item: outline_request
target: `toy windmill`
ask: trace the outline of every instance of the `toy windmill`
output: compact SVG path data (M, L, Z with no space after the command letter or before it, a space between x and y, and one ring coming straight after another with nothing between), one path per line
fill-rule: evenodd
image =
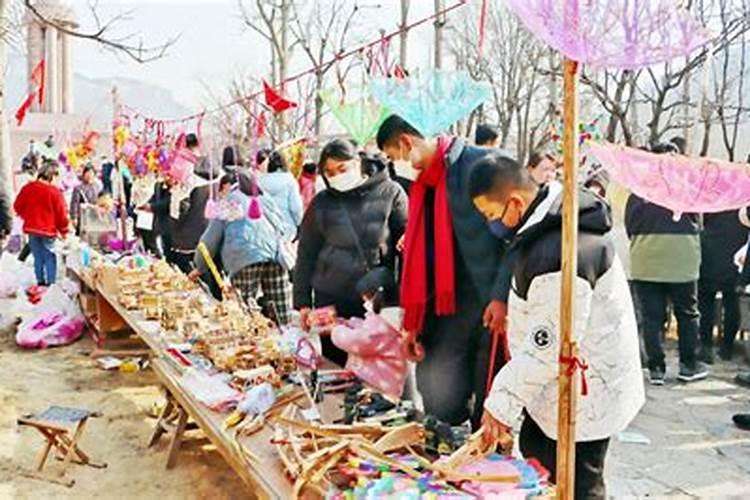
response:
M560 309L561 338L559 377L557 466L556 486L558 498L568 499L574 497L576 388L575 372L583 364L577 357L577 347L573 330L574 320L574 303L573 286L577 267L578 200L577 196L578 138L576 133L578 98L577 85L580 64L586 64L597 67L633 69L668 61L679 56L685 56L706 43L708 38L704 28L673 0L506 0L507 7L516 14L529 31L563 55L564 100L563 111L563 148L564 170L562 250L562 272L563 278Z

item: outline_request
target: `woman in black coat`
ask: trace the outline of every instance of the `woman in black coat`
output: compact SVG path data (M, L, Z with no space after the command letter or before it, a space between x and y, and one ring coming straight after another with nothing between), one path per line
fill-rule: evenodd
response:
M313 199L301 225L298 255L294 278L294 307L301 311L304 326L310 309L333 305L339 317L363 316L364 312L361 298L357 295L356 284L370 269L384 265L395 273L396 244L405 231L407 216L407 199L403 189L389 178L384 158L367 156L361 159L350 142L338 139L328 143L321 152L319 170L328 188ZM334 362L344 365L346 355L324 337L324 354ZM364 172L376 172L369 178Z
M699 356L703 362L714 363L713 332L715 321L715 299L717 292L721 291L723 311L723 334L720 345L719 354L722 359L728 360L732 357L735 338L739 328L739 297L736 291L739 277L738 270L734 263L734 254L743 246L747 239L747 228L742 225L735 210L703 215L704 228L701 237L701 264L699 284L699 306L701 318L700 332L702 344Z

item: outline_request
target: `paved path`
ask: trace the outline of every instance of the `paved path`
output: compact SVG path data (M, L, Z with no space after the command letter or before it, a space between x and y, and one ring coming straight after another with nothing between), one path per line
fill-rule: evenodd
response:
M750 390L733 384L733 379L738 370L747 366L740 362L719 362L711 367L712 373L707 380L684 385L676 380L676 351L671 349L668 357L673 363L667 374L667 385L660 387L647 386L647 404L628 430L649 437L650 445L626 443L617 440L612 445L607 466L608 493L616 498L670 497L719 499L724 498L750 499L750 432L738 430L732 423L731 416L738 412L750 412Z

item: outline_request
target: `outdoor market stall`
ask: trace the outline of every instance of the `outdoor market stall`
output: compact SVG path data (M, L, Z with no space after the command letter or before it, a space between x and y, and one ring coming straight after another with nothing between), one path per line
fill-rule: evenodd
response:
M97 311L107 311L109 326L119 321L151 349L151 364L164 389L166 400L147 445L154 446L165 433L171 435L165 466L174 467L186 429L198 427L253 493L262 498L362 498L377 491L383 495L413 492L470 499L490 490L513 498L551 494L544 481L546 473L529 462L504 458L481 449L478 435L461 442L436 444L433 448L446 447L441 454L427 450L435 430L420 423L411 406L392 401L368 389L362 389L375 404L359 407L351 402L363 393L346 389L357 384L352 374L317 359L314 338L279 330L257 312L245 308L231 298L218 302L165 263L140 256L123 257L117 266L85 245L72 248L66 260L69 271L96 293ZM101 318L93 324L102 327Z

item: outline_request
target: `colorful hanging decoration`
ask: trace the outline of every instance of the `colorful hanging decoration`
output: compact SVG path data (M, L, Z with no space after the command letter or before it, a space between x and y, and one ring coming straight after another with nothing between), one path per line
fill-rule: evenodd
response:
M705 44L710 39L707 30L674 0L610 0L606 1L558 0L506 0L507 7L517 15L531 33L572 60L596 67L635 69L669 61L677 57L686 56Z
M301 137L287 142L277 147L276 149L284 158L291 173L297 178L301 174L306 154L307 138Z
M388 78L375 78L370 83L370 90L380 103L394 113L398 114L423 134L427 136L433 136L446 130L453 124L469 115L472 111L491 96L491 88L487 83L474 80L465 72L434 70L419 73L404 79Z
M587 150L583 147L594 141L602 141L604 137L599 127L599 123L603 116L601 115L589 122L579 122L578 127L579 147L582 147L582 153L579 158L579 163L580 167L586 166L588 162L588 157L585 153ZM551 143L551 149L558 158L562 158L563 154L563 145L562 138L564 126L561 113L557 112L555 120L547 133Z
M646 200L672 210L677 218L683 213L711 213L737 209L750 205L750 165L705 158L694 158L670 154L657 154L637 149L605 143L590 143L591 153L610 171L613 180Z
M320 91L320 96L323 101L331 110L337 122L354 140L360 146L366 145L376 134L379 127L388 115L387 109L373 100L367 88L363 87L358 89L346 88L346 95L340 95L335 89L325 89Z
M265 101L266 105L270 107L275 113L279 113L288 110L288 109L297 107L298 104L285 98L277 91L273 88L263 79L263 85Z

